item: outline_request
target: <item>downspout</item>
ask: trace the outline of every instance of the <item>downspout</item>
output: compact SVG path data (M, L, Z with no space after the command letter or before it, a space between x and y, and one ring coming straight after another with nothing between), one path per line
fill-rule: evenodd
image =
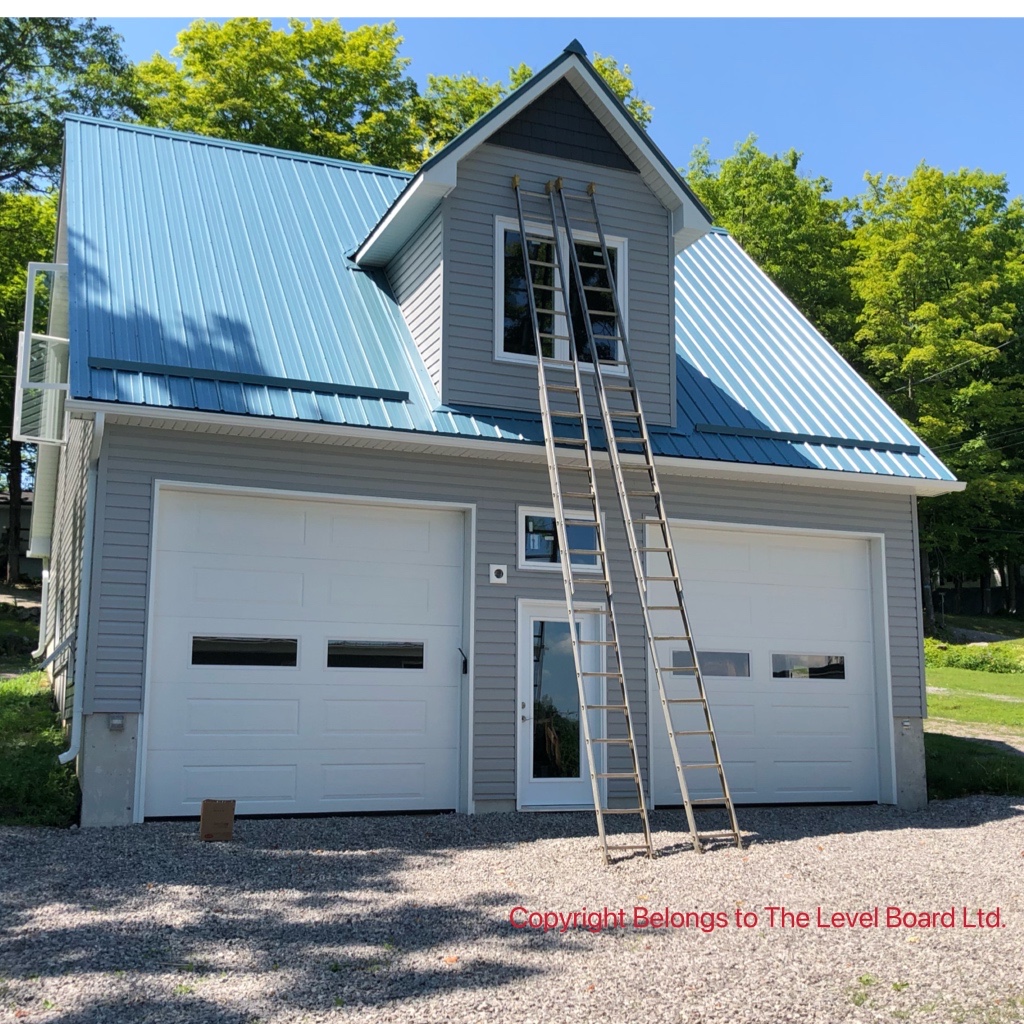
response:
M47 627L49 588L49 558L45 556L42 560L42 582L40 604L40 618L37 648L31 652L31 657L36 660L43 655L47 641Z
M85 670L93 556L95 541L93 533L97 492L99 456L103 437L105 417L103 413L97 413L94 419L92 441L90 448L86 485L85 511L83 529L83 549L74 662L74 683L72 697L72 722L69 748L57 758L62 765L77 759L81 746L83 693Z

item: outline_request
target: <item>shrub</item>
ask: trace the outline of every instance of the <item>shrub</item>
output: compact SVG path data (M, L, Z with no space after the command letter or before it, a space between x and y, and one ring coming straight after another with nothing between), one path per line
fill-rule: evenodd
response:
M924 642L925 664L930 667L950 667L978 671L985 671L997 673L1024 673L1024 664L1017 649L1013 647L999 644L987 645L963 645L945 644L932 638L925 638Z

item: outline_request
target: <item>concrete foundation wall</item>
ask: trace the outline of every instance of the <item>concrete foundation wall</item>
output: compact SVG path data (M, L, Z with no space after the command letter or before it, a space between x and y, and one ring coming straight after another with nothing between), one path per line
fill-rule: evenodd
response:
M894 743L897 787L896 802L901 809L912 811L923 809L928 804L925 753L923 734L923 719L916 717L895 717L894 722Z
M82 796L81 825L87 827L131 824L133 820L135 798L139 716L135 714L116 715L98 713L83 716L83 740L77 767ZM123 729L114 731L110 728L111 720L123 719Z

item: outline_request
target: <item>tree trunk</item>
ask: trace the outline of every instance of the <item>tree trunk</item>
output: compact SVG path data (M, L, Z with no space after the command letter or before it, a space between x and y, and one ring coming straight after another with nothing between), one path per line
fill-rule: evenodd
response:
M22 454L21 443L12 439L9 446L8 480L9 488L9 509L7 570L6 583L16 583L21 573L20 559L22 500L21 480L22 476Z
M935 631L935 621L932 577L929 551L923 545L920 551L920 559L923 605L923 622L926 635L933 635Z

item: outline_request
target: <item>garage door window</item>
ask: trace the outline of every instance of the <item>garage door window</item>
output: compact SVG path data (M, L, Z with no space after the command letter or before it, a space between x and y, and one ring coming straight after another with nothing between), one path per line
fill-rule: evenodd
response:
M772 673L775 678L822 679L845 679L845 658L841 655L774 654L772 654Z
M420 642L373 641L337 641L328 643L327 664L329 668L421 669L424 667L424 644Z
M747 652L698 651L698 657L703 675L714 677L750 677L750 656ZM673 667L681 670L692 669L693 663L689 650L673 651Z
M197 636L192 639L192 665L261 666L293 667L297 666L298 640L288 638L266 638L217 636Z

